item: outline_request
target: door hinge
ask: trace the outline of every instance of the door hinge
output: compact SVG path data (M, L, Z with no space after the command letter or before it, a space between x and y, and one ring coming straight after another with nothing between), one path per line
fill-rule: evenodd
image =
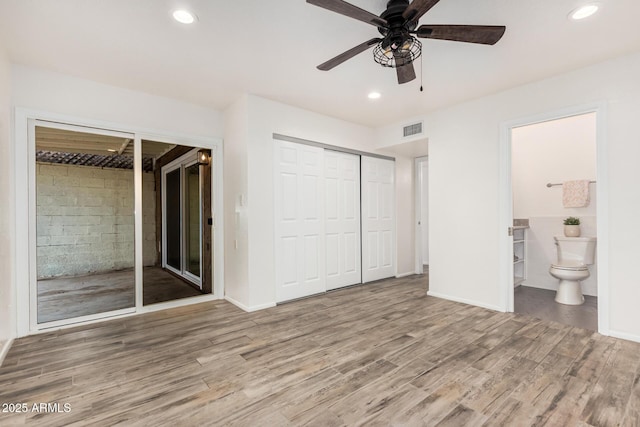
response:
M513 227L508 227L508 236L513 236Z

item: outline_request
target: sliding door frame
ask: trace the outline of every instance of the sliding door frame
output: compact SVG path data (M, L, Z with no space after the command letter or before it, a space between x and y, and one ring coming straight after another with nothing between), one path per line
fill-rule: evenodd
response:
M13 185L12 194L16 204L12 205L15 224L13 237L14 271L12 279L12 293L15 297L15 336L20 337L78 325L94 323L109 318L118 318L175 307L184 306L224 298L224 284L223 161L223 142L221 138L195 136L55 113L47 111L16 107L14 118ZM97 317L85 316L64 321L37 325L37 306L31 306L32 276L36 268L35 249L35 137L30 130L30 120L44 121L62 127L66 126L79 127L91 132L111 132L134 135L134 177L135 197L134 201L135 257L135 308L115 311ZM212 178L211 194L212 242L213 293L200 296L144 306L142 296L143 263L142 200L142 139L211 150Z
M35 219L29 222L29 235L34 237L29 239L29 257L32 262L29 263L29 324L31 329L49 329L73 323L96 320L119 315L134 313L136 308L136 299L131 307L53 321L38 323L38 283L37 270L38 266L37 247L37 182L35 170L36 166L36 136L35 131L36 127L88 133L134 140L134 133L105 129L101 129L55 122L39 119L28 119L28 133L29 143L28 149L29 165L33 167L29 174L29 188L33 190L29 192L29 217ZM135 267L135 250L134 252L134 269Z

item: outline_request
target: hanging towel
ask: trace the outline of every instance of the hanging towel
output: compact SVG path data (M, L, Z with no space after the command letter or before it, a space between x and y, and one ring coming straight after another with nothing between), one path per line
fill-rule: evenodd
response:
M567 181L563 183L563 206L566 208L570 208L585 207L589 205L590 201L589 185L590 181L588 180L576 180L572 181Z

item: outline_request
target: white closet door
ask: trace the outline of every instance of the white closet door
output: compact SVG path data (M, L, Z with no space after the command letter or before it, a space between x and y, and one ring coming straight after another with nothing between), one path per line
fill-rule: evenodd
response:
M276 273L276 301L281 302L326 291L325 254L325 236L323 170L324 149L290 142L275 140L275 215L276 241L275 245Z
M362 274L364 283L394 276L395 270L395 163L390 160L362 156L361 162L362 168L362 239L363 243L362 254Z
M334 289L361 283L361 249L360 226L360 156L325 150L324 162L325 170L326 264L326 279L327 289Z

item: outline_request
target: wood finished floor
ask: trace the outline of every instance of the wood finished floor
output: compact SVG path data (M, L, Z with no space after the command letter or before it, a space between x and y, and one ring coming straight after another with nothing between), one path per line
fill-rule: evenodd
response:
M128 269L119 271L82 276L57 278L38 281L38 322L42 323L129 308L135 305L134 269ZM202 295L199 291L159 267L145 267L143 273L143 304L147 305L155 303Z
M0 402L55 402L71 404L70 413L36 414L0 414L0 425L84 426L89 425L170 426L213 425L261 426L315 425L320 426L362 425L443 426L484 425L497 426L512 425L589 426L639 425L640 415L640 344L602 336L590 331L517 314L506 314L426 296L426 277L412 276L341 290L248 314L225 301L217 301L89 325L16 340L0 370Z

